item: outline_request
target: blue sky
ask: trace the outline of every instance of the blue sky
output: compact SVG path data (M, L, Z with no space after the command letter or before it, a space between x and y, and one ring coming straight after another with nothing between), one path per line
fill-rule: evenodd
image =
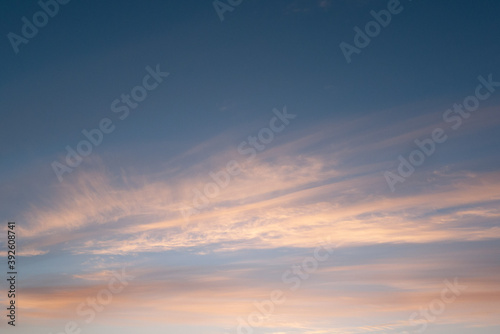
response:
M440 292L456 279L467 288L424 328L426 333L497 333L499 329L500 175L499 145L500 65L499 55L500 3L495 1L401 0L389 23L348 63L339 45L344 42L355 46L355 27L363 28L374 19L371 13L389 9L396 0L337 0L221 1L232 8L220 19L212 1L122 1L88 2L74 0L58 5L58 12L16 51L7 34L22 35L23 16L30 21L41 8L37 1L5 2L0 10L3 41L0 45L1 69L0 212L3 224L0 245L6 250L7 221L17 222L19 287L17 329L1 320L2 333L59 333L72 320L86 333L244 333L238 319L245 319L277 288L286 292L286 301L276 306L260 325L247 327L254 333L328 334L333 333L414 333L424 325L408 321L412 314L441 301ZM75 309L108 288L115 274L123 269L133 277L88 323ZM102 134L76 167L68 163L67 154L89 139L81 132L96 129ZM284 274L307 259L316 259L317 265L294 291ZM111 105L126 107L123 97L142 91L148 94L123 118ZM467 102L478 102L473 111L447 111ZM314 257L316 248L333 250L323 262ZM434 137L428 155L415 141L428 143ZM99 127L105 119L114 127L108 134ZM72 171L57 174L54 163ZM2 291L0 301L4 306L10 301ZM156 78L151 71L169 73ZM259 142L250 155L253 138Z

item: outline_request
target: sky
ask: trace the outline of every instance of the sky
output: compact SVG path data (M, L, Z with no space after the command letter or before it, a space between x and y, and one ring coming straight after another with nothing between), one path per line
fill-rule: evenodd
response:
M132 1L27 0L2 2L0 13L0 114L0 237L2 282L0 286L1 333L34 334L129 333L222 334L397 334L498 333L500 297L500 115L500 2L492 0L465 1L395 0L238 0ZM8 236L15 234L15 298L9 293ZM7 307L15 303L15 319Z

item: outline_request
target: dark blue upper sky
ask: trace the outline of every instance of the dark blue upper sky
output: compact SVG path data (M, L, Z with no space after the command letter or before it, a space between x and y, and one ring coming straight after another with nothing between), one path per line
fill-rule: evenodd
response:
M2 164L14 156L22 160L40 155L52 155L79 138L81 129L94 127L101 118L110 115L109 104L123 92L128 92L142 79L145 66L158 64L171 74L159 90L155 91L107 141L111 142L160 140L196 142L234 126L264 117L272 106L291 105L308 111L302 118L304 122L364 113L431 99L453 99L468 93L477 76L499 69L500 32L499 1L402 1L403 11L393 17L392 21L348 66L339 47L341 41L353 43L354 26L362 26L371 19L369 11L387 8L387 1L332 1L324 9L315 1L245 1L231 12L226 12L224 22L220 21L210 1L122 1L90 2L73 0L60 8L59 13L27 44L20 45L20 52L15 55L7 38L0 45L1 58L2 138L0 149ZM31 17L40 8L35 1L2 3L0 22L5 36L9 32L20 34L23 16Z

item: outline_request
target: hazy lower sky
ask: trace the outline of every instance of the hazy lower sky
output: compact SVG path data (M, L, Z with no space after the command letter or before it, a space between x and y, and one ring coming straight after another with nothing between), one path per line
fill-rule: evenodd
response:
M29 0L2 2L0 12L1 41L0 46L0 163L1 271L7 277L7 222L16 222L16 326L8 325L9 285L5 278L0 285L1 332L23 334L135 333L224 334L349 334L362 333L495 334L499 332L500 280L500 57L500 2L492 0L465 1L395 0L246 0L128 1Z

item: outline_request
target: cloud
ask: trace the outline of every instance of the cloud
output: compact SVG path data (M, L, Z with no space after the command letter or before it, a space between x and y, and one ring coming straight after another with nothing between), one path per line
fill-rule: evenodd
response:
M282 272L309 254L320 242L343 243L340 250L350 261L325 263L263 326L273 332L344 333L372 332L381 328L404 330L410 314L436 297L443 280L459 276L468 282L470 290L440 318L441 323L468 325L479 323L499 324L488 305L498 305L500 298L496 282L499 274L490 257L497 251L484 246L499 239L500 172L479 168L488 154L471 161L464 158L445 165L430 159L394 194L389 191L382 174L393 162L398 153L407 151L414 139L426 135L437 126L444 126L436 114L427 114L408 119L397 119L390 111L365 117L285 132L252 160L236 151L241 135L222 134L152 168L153 172L122 167L117 173L103 157L90 169L83 167L63 184L56 184L22 211L19 227L27 254L67 254L84 269L61 275L52 274L29 283L22 296L26 299L25 317L36 319L56 319L72 317L74 306L103 287L106 278L119 263L128 262L138 279L110 306L108 319L128 318L131 323L194 324L234 327L236 317L248 315L254 308L253 301L265 299L274 288L288 289L281 279ZM180 207L192 204L194 189L202 189L211 180L210 173L222 171L230 160L237 160L243 171L186 222L180 211ZM495 122L496 118L478 119L459 131L451 134L445 150L460 152L460 143ZM372 257L360 262L353 253L372 254L368 247L389 247L392 257ZM439 252L418 256L398 253L405 247L418 247L423 250L441 244ZM170 260L181 256L199 264L190 266ZM459 252L459 248L469 244L479 245L477 251ZM58 299L49 309L44 307L48 294ZM464 274L461 259L465 259L473 275ZM262 258L252 258L248 252L267 254ZM365 319L357 326L351 326L361 318ZM483 262L474 260L487 257Z
M395 157L385 152L428 132L435 125L433 113L407 120L392 120L387 129L379 130L376 120L390 120L390 112L336 124L324 124L308 130L283 134L283 141L274 143L252 159L237 153L235 147L225 146L223 150L218 149L220 142L228 139L223 135L174 159L164 173L136 174L124 171L119 175L111 173L102 162L92 170L82 170L75 177L60 185L39 204L33 204L23 214L23 220L32 223L29 227L19 227L24 237L30 238L30 246L42 253L50 247L72 243L64 248L78 254L120 254L164 251L179 248L209 246L218 252L248 248L311 247L323 236L333 236L334 242L342 240L352 244L402 243L423 243L447 240L486 240L500 237L499 228L487 222L498 215L495 205L500 198L499 172L464 171L459 164L437 168L424 166L404 184L407 191L395 195L389 193L381 172L388 163L382 158L375 162L373 156ZM186 222L180 211L182 207L193 205L195 189L202 191L206 184L213 181L208 173L222 171L229 160L238 160L244 172L231 178L228 185ZM474 213L475 224L461 224L467 211L469 216ZM471 122L470 126L479 130L480 126ZM411 130L403 134L402 129Z
M338 251L294 291L290 282L281 281L281 274L293 264L298 263L311 252L305 251L302 256L275 256L256 259L253 265L243 265L235 258L234 262L216 265L205 264L196 266L184 264L165 267L154 267L142 266L139 260L126 272L136 277L121 293L114 296L113 301L106 309L106 321L117 320L140 323L145 321L164 324L206 324L220 326L237 326L236 317L245 317L255 311L255 303L269 299L271 291L279 289L285 293L286 303L277 306L263 327L288 332L299 329L306 329L312 332L330 329L348 333L360 333L383 327L395 329L407 329L409 315L425 306L441 294L446 279L453 281L458 274L459 283L468 287L440 318L438 323L457 324L465 326L480 322L499 326L498 317L492 316L500 303L500 291L497 283L500 276L500 271L486 263L478 262L465 269L463 263L488 250L480 246L476 254L471 254L459 245L448 244L437 256L423 257L415 253L410 256L400 256L403 246L374 260L357 258L351 255L358 248L351 248ZM101 270L86 274L83 282L76 280L70 284L60 284L62 278L54 275L49 286L35 284L23 290L25 313L26 318L71 319L79 320L74 311L78 304L97 294L104 286L111 273ZM58 301L47 307L45 300L47 295L55 296ZM356 327L348 326L354 322L360 324ZM420 250L426 255L425 246Z

